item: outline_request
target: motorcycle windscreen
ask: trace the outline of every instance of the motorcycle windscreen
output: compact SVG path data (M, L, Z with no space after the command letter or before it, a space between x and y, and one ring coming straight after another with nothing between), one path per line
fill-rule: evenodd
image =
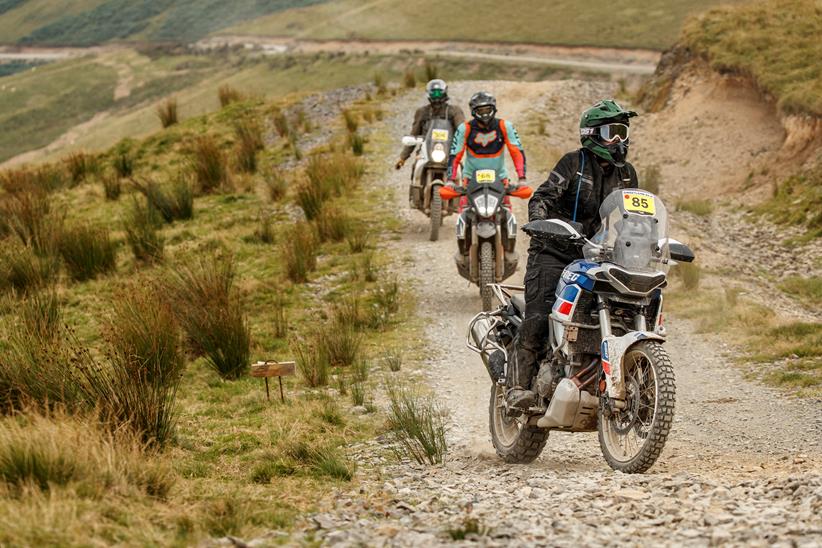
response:
M425 145L427 149L429 159L434 163L441 164L446 162L449 154L453 135L453 129L450 122L446 119L435 118L430 121L426 138Z
M621 189L613 192L604 200L600 208L601 227L592 239L593 243L603 246L605 259L630 271L643 272L668 272L670 255L668 243L668 217L666 208L661 199L647 191L635 189ZM597 257L596 251L591 245L586 245L583 251L586 259L593 260Z

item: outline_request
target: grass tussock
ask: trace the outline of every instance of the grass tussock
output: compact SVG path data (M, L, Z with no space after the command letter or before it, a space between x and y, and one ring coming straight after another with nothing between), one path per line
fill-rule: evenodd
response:
M713 212L714 206L710 200L702 199L695 199L691 200L681 200L676 203L676 207L678 211L685 211L701 217L707 217Z
M293 136L294 132L288 119L285 112L280 109L275 109L272 115L272 123L279 137L290 141Z
M235 287L236 267L233 257L215 254L186 263L180 263L172 267L165 282L165 287L174 311L194 352L205 356L208 365L224 379L237 379L245 375L249 367L251 337L239 290Z
M114 201L118 200L122 193L122 181L119 175L115 172L109 172L104 174L101 178L105 199L108 201Z
M134 158L128 150L120 149L116 152L112 162L112 166L116 174L121 178L130 178L134 173Z
M20 294L25 294L53 283L59 272L59 262L52 256L39 256L31 247L23 245L18 242L10 242L0 246L0 290L12 290Z
M168 98L157 106L156 113L163 128L168 128L179 123L178 112L178 106L176 98Z
M100 170L100 165L99 158L93 155L81 151L69 154L66 158L65 162L71 185L74 186L84 182L90 176L96 175Z
M28 409L43 411L52 409L79 410L86 404L85 394L75 369L81 355L71 335L60 324L60 314L56 298L47 294L30 298L21 305L24 311L16 321L7 326L7 336L6 343L0 353L0 413L8 414Z
M348 137L348 142L351 148L352 154L359 157L363 155L365 150L365 138L358 133L351 133Z
M317 249L317 237L313 228L310 223L300 222L293 226L282 240L280 246L280 253L287 277L294 283L305 283L308 279L308 274L316 269Z
M273 305L273 334L275 338L283 339L287 337L289 325L288 314L288 303L286 299L282 294L278 294L275 298Z
M31 247L40 254L47 254L53 252L56 241L62 226L62 218L52 211L51 201L47 193L41 189L32 189L25 192L20 192L9 195L0 204L0 212L9 231L18 236L23 244Z
M123 220L123 227L126 234L126 240L136 260L141 263L146 264L156 263L163 260L164 252L164 238L159 232L158 228L161 222L161 217L155 208L149 205L148 201L143 201L133 198Z
M296 357L297 368L304 383L310 387L318 387L327 385L329 380L330 364L325 345L322 344L322 337L315 334L309 337L305 337L298 340L293 344L293 350Z
M306 216L310 220L317 218L322 212L324 204L334 196L340 196L355 189L364 173L363 165L359 160L343 153L336 152L329 154L312 156L308 161L305 170L307 182L297 189L297 202L303 210Z
M144 443L161 446L172 438L176 415L176 396L185 362L181 346L181 334L171 304L163 300L154 289L132 286L115 300L105 333L108 363L88 363L80 369L84 386L102 417L116 429L126 427L140 437Z
M237 141L237 166L242 172L249 173L256 173L258 168L258 161L257 156L260 151L264 150L265 146L262 126L254 119L246 118L236 123L234 128Z
M288 189L288 183L285 177L278 171L274 170L265 177L265 186L268 197L270 201L275 203L281 201L285 196Z
M194 212L193 206L194 200L194 191L193 186L181 173L172 184L163 186L152 180L142 181L133 181L134 186L146 199L148 206L156 212L167 224L177 220L188 220L193 218Z
M441 405L431 396L422 394L418 391L400 384L389 384L386 389L389 400L388 423L400 458L410 458L420 464L442 464L447 451L445 413Z
M238 90L227 84L218 87L218 99L222 108L224 108L230 104L244 100L243 94Z
M67 269L69 276L74 280L80 282L95 278L112 272L116 270L117 245L112 239L107 229L86 224L78 224L65 228L60 236L58 250Z
M62 165L46 164L41 166L16 168L0 171L0 188L11 194L36 190L50 193L65 187L68 183L67 174Z
M214 137L210 136L201 136L195 141L191 152L190 163L201 193L207 194L215 191L228 189L230 185L228 163L225 155Z
M346 236L346 240L351 253L361 253L366 249L370 236L367 230L361 226L351 226Z
M324 346L329 363L333 366L350 366L355 364L360 357L363 339L363 335L359 332L357 319L349 318L349 308L343 305L338 305L334 312L334 318L327 330L323 330L323 334L317 337L317 342Z
M342 211L339 208L331 206L324 206L321 213L315 220L315 224L317 228L317 232L321 241L341 242L345 239L351 224L350 218Z
M777 99L777 104L783 112L822 116L822 80L819 76L818 61L822 56L822 42L814 37L822 35L822 15L818 2L811 0L759 0L714 9L698 18L694 18L685 26L682 37L685 44L693 51L706 57L713 67L722 72L733 72L751 76L760 88Z
M357 132L359 126L359 122L357 118L355 113L349 109L342 109L342 115L345 127L348 133L352 134Z
M272 216L264 212L261 212L257 229L255 231L255 236L258 241L265 244L273 244L276 240L276 234L274 228L274 222Z
M95 420L58 414L47 416L28 414L18 418L0 419L0 490L17 497L31 496L31 490L46 492L53 490L65 490L80 498L97 499L115 496L140 496L165 500L175 483L175 477L168 465L156 457L144 455L139 440L124 433L114 435L102 429Z

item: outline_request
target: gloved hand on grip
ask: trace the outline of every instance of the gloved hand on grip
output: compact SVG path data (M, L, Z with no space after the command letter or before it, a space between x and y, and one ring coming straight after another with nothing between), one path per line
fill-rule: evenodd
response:
M404 166L405 162L405 160L404 159L400 159L396 162L395 167L396 168L394 169L399 170Z

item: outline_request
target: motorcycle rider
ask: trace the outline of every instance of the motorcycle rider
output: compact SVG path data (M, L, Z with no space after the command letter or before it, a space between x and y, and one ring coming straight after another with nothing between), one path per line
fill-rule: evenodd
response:
M526 177L526 162L525 153L516 130L511 122L496 118L497 110L495 97L487 92L481 91L474 94L469 101L469 105L473 119L458 128L452 142L449 163L448 181L450 185L454 186L462 159L466 158L463 168L463 186L470 180L477 169L494 169L505 185L510 188L504 158L504 150L507 149L514 163L519 182L524 184ZM460 211L467 205L467 197L463 196L460 202ZM510 198L506 196L504 200L505 205L510 208Z
M455 130L465 122L464 112L457 106L450 105L448 101L447 86L446 82L440 79L432 79L426 86L426 93L429 103L421 107L416 111L409 135L416 136L425 136L428 130L428 125L432 119L439 118L449 120ZM395 165L395 169L400 170L416 147L412 145L405 147Z
M622 188L637 188L638 182L635 168L626 161L629 145L629 121L637 113L625 110L613 100L602 100L583 112L580 121L580 138L582 147L563 156L545 181L535 192L529 202L529 221L545 219L558 219L571 223L584 237L591 238L600 227L599 209L603 201L612 191ZM555 291L563 271L570 262L582 258L578 248L561 248L560 244L548 244L531 240L525 278L525 293L526 309L520 333L516 362L510 370L509 387L506 398L509 408L526 409L535 403L536 393L530 388L537 371L537 365L547 351L549 317L556 298Z

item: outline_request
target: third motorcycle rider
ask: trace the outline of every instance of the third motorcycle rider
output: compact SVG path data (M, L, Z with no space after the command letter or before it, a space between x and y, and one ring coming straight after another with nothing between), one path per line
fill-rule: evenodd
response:
M554 218L572 223L585 238L592 238L600 226L599 209L603 201L612 191L622 188L638 188L636 170L626 160L629 144L629 118L636 116L636 112L623 110L614 100L602 100L582 113L580 124L580 136L582 147L563 156L547 179L535 192L529 203L529 221ZM521 329L516 362L509 370L507 401L509 408L526 409L535 403L535 393L531 389L531 383L537 372L537 365L545 356L547 349L549 317L556 298L555 291L564 269L572 261L582 258L577 248L560 249L531 241L525 277L525 292L526 310Z
M428 131L428 125L432 119L447 119L455 130L463 124L465 119L464 112L457 106L448 104L447 83L440 79L435 79L428 82L426 89L426 93L429 103L417 109L414 118L409 135L424 137ZM414 150L415 144L404 148L395 166L397 170L401 169Z

